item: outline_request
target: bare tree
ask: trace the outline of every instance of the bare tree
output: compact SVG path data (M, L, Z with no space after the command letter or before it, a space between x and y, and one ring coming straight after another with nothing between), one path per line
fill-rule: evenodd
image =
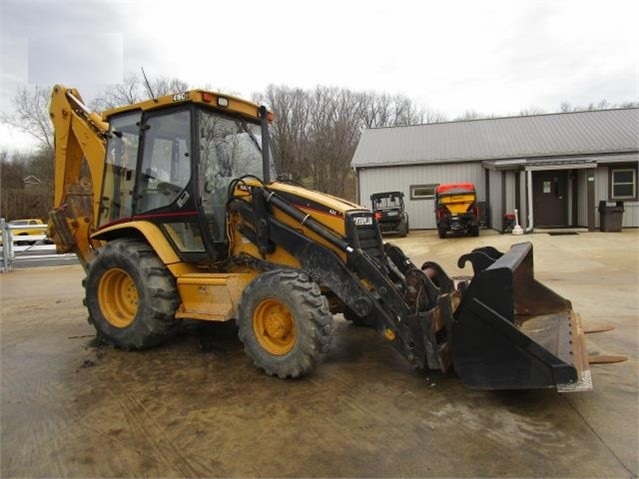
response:
M115 84L108 87L95 97L89 104L89 108L95 111L101 111L122 106L136 103L142 101L143 97L140 87L140 79L136 74L130 73L124 77L122 84Z
M439 113L416 107L408 98L402 95L390 95L371 92L354 92L346 89L318 87L311 91L270 85L264 95L254 93L253 100L257 102L265 101L275 113L276 121L271 127L273 153L279 171L290 178L322 191L344 197L354 197L354 180L350 163L363 128L381 127L418 124L427 121L442 121L446 118Z
M542 108L534 106L530 106L532 107L525 108L519 111L519 116L527 116L540 115L546 113Z
M361 97L360 114L361 122L363 128L374 128L394 126L403 126L427 123L435 123L446 121L446 116L443 114L434 110L425 108L419 108L409 99L402 95L391 96L387 94L380 94L372 92L359 94Z
M40 86L36 86L32 89L25 87L19 87L13 101L14 108L16 112L15 115L9 115L3 114L0 118L1 121L29 135L37 141L39 147L52 153L53 149L53 129L49 117L49 108L51 88Z
M177 93L183 92L189 90L189 84L181 79L176 78L161 77L150 82L152 90L156 97ZM147 98L151 98L149 91Z
M434 123L440 123L448 121L447 115L439 111L428 108L423 109L424 114L423 119L423 123L429 124Z
M478 112L473 109L466 110L462 115L455 118L454 121L462 121L467 120L484 119L494 117L494 115L487 114Z
M45 219L52 205L53 195L53 162L50 152L44 148L35 153L14 153L12 157L5 151L0 152L0 211L7 220L22 218L38 218ZM25 181L31 174L41 182L34 184L27 184Z
M363 93L360 100L362 107L360 113L363 128L375 128L391 126L394 124L393 105L393 100L388 94Z
M275 161L278 171L285 176L301 183L307 174L308 157L307 153L308 145L309 98L307 93L300 89L294 89L287 87L276 87L269 84L263 98L275 115L275 121L271 127L272 147ZM256 101L262 101L258 96L253 96Z
M406 126L424 123L424 112L416 107L410 99L402 95L396 95L393 102L395 107L394 118L394 126Z
M311 160L309 164L313 186L319 190L339 196L344 196L346 181L350 173L350 162L360 137L360 99L358 95L346 90L340 90L336 88L318 87L313 91L309 119L309 125L310 147L309 156Z
M140 102L146 99L150 99L152 95L147 86L143 77L134 73L129 73L124 78L122 83L109 86L96 96L89 104L90 109L97 111L103 111L109 109ZM150 82L152 93L156 97L185 91L189 89L189 84L177 78L160 77Z
M565 113L568 112L573 112L588 111L608 109L621 108L635 108L639 106L639 102L635 101L626 101L618 104L610 103L605 98L596 103L592 102L586 105L576 105L574 106L567 101L563 101L560 105L560 111Z
M560 112L564 112L564 113L568 112L573 111L572 108L571 104L569 102L563 101L560 105Z

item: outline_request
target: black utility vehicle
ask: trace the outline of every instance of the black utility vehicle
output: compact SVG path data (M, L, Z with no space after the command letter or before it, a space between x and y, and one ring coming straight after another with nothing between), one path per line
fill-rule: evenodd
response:
M384 192L371 194L372 209L379 224L382 233L396 233L403 237L407 236L409 229L409 218L404 208L404 193L399 191Z

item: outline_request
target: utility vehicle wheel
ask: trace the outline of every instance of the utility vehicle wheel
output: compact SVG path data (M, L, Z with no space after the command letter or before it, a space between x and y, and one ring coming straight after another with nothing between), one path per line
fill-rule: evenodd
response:
M343 313L345 319L350 322L355 326L368 327L370 328L375 327L375 322L371 318L367 317L361 317L357 315L354 311L347 307Z
M406 237L408 233L408 225L406 220L402 220L399 224L398 229L399 235L402 237Z
M174 278L149 245L141 241L130 239L119 239L113 241L96 251L95 257L90 261L86 278L82 281L86 291L85 304L89 312L89 320L95 327L99 335L116 346L126 349L141 349L157 345L168 337L174 330L179 322L173 317L180 302Z
M268 375L276 375L281 378L302 376L310 372L321 355L329 350L333 328L333 318L329 310L327 299L322 295L319 286L310 280L307 274L293 270L272 270L262 274L252 281L243 292L238 311L238 335L244 346L245 351L257 367L263 369Z
M438 228L438 237L442 239L446 237L446 230L443 228Z
M471 226L470 232L471 236L476 237L480 236L479 235L479 226L473 226L472 228Z

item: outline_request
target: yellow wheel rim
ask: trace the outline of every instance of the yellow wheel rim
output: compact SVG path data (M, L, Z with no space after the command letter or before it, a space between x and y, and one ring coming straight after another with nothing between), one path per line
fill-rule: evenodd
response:
M256 337L261 346L270 353L276 355L284 355L294 347L296 336L295 322L288 308L280 301L273 299L267 299L260 302L256 308L253 317L253 326Z
M100 280L98 288L98 299L103 314L106 320L115 327L122 328L129 326L133 321L136 315L138 307L138 292L134 282L130 275L125 271L118 268L114 268L107 271Z

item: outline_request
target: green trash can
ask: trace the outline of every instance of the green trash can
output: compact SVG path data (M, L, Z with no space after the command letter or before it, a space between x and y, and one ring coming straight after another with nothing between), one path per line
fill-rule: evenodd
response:
M619 201L613 206L608 206L606 201L600 201L599 205L600 221L600 231L605 232L620 232L622 227L622 220L624 209L623 202Z

